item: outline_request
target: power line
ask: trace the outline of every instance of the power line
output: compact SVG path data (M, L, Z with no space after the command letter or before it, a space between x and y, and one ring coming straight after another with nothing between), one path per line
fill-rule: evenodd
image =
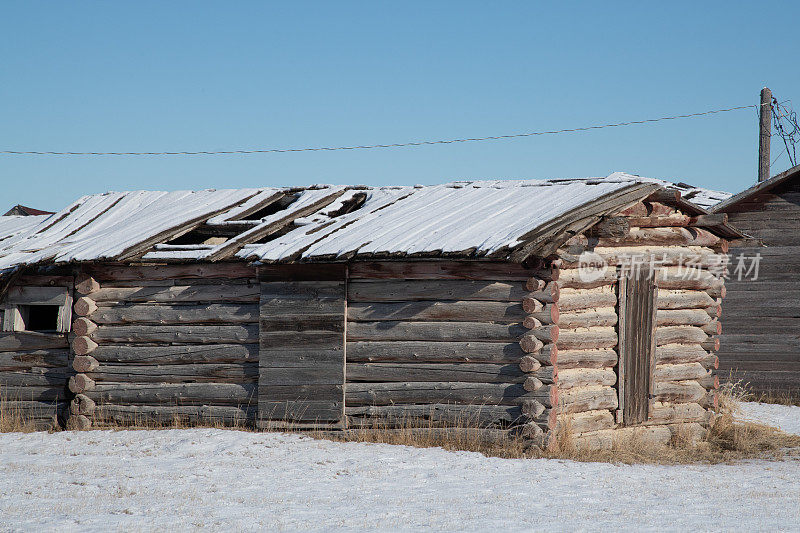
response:
M330 147L317 147L245 150L193 151L131 152L89 152L27 151L1 150L0 155L42 155L65 156L160 156L183 155L229 155L329 151L392 148L459 143L498 140L586 131L625 126L653 123L663 121L703 116L751 108L759 108L761 104L727 108L695 113L632 121L547 131L540 131L505 135L425 141L416 141L400 143Z

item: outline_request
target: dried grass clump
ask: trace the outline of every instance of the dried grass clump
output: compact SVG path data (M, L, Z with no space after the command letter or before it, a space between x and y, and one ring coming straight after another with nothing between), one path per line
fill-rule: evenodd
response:
M45 425L42 420L42 417L36 417L35 414L28 409L23 408L23 403L11 400L2 395L2 391L0 391L0 433L15 432L19 432L28 433L42 430Z
M380 443L409 446L423 448L437 447L453 451L468 451L477 452L490 457L511 458L522 458L528 456L527 446L525 441L502 429L480 428L478 422L459 417L442 424L433 414L426 418L410 417L375 420L355 428L339 431L315 430L308 434L313 437L345 442L359 442Z

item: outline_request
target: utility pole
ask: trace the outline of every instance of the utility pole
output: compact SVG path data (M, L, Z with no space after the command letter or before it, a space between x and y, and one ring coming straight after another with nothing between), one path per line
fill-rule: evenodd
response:
M759 140L758 183L767 180L770 176L770 152L772 107L772 94L769 88L765 87L761 91L761 101L759 119Z

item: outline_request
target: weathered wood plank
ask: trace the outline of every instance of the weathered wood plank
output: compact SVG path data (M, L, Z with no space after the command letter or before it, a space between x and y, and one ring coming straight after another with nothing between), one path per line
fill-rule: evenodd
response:
M432 363L436 362L451 363L457 362L472 363L512 363L516 362L525 355L517 342L437 342L415 341L371 341L357 342L352 341L347 343L347 362L407 362Z
M0 333L0 352L10 352L69 348L66 334L59 334L32 332L10 332L6 333Z
M257 385L253 384L205 383L185 383L179 384L106 382L96 384L95 388L83 393L99 404L152 404L163 405L178 404L233 405L256 405L256 397Z
M176 421L180 421L184 423L222 423L226 425L237 425L252 422L255 418L257 410L255 406L246 407L205 405L199 406L138 405L125 405L103 404L98 406L94 414L95 418L102 426L104 422L111 422L122 425L142 425L151 423L172 424Z
M457 382L502 383L523 383L528 376L534 376L546 383L551 383L555 380L553 367L542 367L538 371L530 373L522 372L518 364L447 363L356 363L348 362L346 366L347 382L403 382L407 381L424 382L442 382L446 381Z
M0 352L0 371L6 371L10 370L15 371L33 367L48 368L66 368L68 364L69 351L65 349L57 349L53 350L45 350L10 352Z
M258 302L260 295L260 289L258 285L233 285L229 284L217 285L198 285L169 286L123 287L103 287L91 295L91 299L96 303L109 302L150 302L165 303L188 302L207 302L211 303L230 302Z
M0 391L6 387L64 387L68 378L69 372L65 366L64 368L30 369L27 371L13 372L5 371L0 373Z
M255 304L218 304L196 305L158 305L135 304L131 305L119 305L99 307L91 316L91 320L96 323L105 325L136 324L219 324L257 323L259 318L259 307Z
M505 301L520 302L528 293L523 283L492 281L435 280L403 281L377 281L367 282L354 280L348 284L348 301L353 302L375 302L398 301L431 300L468 300Z
M347 265L340 263L326 264L314 263L312 264L294 264L260 265L258 268L258 278L263 282L301 282L306 281L316 283L330 281L341 282L346 278Z
M90 338L99 344L112 342L129 343L176 343L199 344L230 343L251 343L258 342L258 327L254 325L227 325L223 326L209 325L188 326L184 325L126 325L124 326L101 326L91 334Z
M92 264L84 265L83 269L100 282L125 280L129 281L148 280L168 280L184 278L204 279L217 278L222 279L245 278L256 278L255 267L251 266L244 262L221 262L216 264L204 263L177 265L168 265L136 266L124 265Z
M419 419L442 425L462 427L484 427L507 426L523 422L528 418L523 416L519 406L506 406L439 404L422 405L408 404L406 405L373 406L346 407L345 412L348 418L348 426L354 427L369 426L377 423L384 427L391 427L396 426L403 427L414 426L414 419Z
M400 341L417 340L442 341L474 341L478 342L491 340L504 341L514 340L528 333L528 329L519 324L505 324L474 322L415 322L393 321L381 321L377 322L353 322L348 324L347 340L381 341L396 340Z
M349 279L426 279L437 280L446 279L516 281L524 281L533 275L531 270L518 263L437 261L415 262L358 262L349 266Z
M225 383L254 383L258 381L258 362L236 364L211 363L193 364L152 365L109 364L101 364L98 368L85 374L97 382L156 383L198 383L202 382Z
M527 314L524 310L521 303L482 301L431 301L376 303L354 302L348 304L348 320L359 321L404 320L427 321L480 321L484 322L499 321L522 321Z
M500 384L445 382L406 382L404 383L347 383L345 396L347 405L352 406L401 404L406 403L465 403L479 405L518 405L527 400L536 400L548 407L558 404L558 395L557 388L553 386L544 386L533 392L526 391L521 384Z
M102 363L146 364L155 365L223 363L258 362L258 344L182 345L137 345L111 344L98 346L91 355Z
M26 401L49 402L59 400L64 400L66 396L66 392L63 386L55 386L50 385L42 386L13 386L9 385L0 387L0 398L15 401Z

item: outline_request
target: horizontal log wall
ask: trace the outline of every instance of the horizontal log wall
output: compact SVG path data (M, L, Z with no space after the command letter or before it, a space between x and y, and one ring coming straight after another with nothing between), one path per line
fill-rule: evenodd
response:
M13 332L0 332L0 398L2 402L3 416L31 422L39 429L56 427L64 422L69 398L66 385L71 373L68 338L66 333L17 331ZM69 272L41 274L33 271L13 278L9 293L22 292L33 287L65 287L71 296L74 277ZM0 307L0 324L3 323L3 311Z
M800 398L800 305L800 287L797 280L800 275L800 186L794 179L786 183L731 207L727 213L732 224L764 245L735 246L731 248L732 275L727 284L726 310L725 321L727 330L720 353L721 376L748 383L753 392ZM746 256L745 267L751 267L751 260L757 254L761 255L757 280L750 279L753 275L743 275L741 281L734 271L740 255Z
M74 398L70 405L70 427L87 427L91 425L132 424L215 423L228 425L253 424L257 409L259 338L258 328L260 287L253 268L238 263L209 265L130 266L101 264L86 266L76 284L72 346L74 375L68 383Z
M539 434L554 421L558 376L554 364L557 356L553 343L558 335L558 288L549 269L529 269L511 263L417 262L354 263L349 269L347 319L345 409L349 426L424 424L503 428L518 426Z
M617 421L618 268L655 257L658 274L657 282L656 341L653 398L645 426L707 423L710 409L715 405L718 380L715 373L720 363L713 351L719 347L721 300L726 290L720 276L725 265L727 243L707 229L692 227L692 217L664 204L645 200L618 214L628 220L631 229L622 235L602 236L591 232L573 237L561 249L559 338L557 342L558 356L558 381L560 404L557 427L568 428L581 441L619 427ZM585 266L581 268L580 253L592 253L593 261L607 266L587 277ZM598 442L610 443L610 438L591 438Z

